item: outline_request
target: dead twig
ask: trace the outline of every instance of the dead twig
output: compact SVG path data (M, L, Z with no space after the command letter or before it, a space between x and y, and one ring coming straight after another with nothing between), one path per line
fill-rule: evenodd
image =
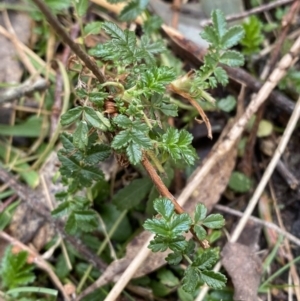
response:
M245 18L251 15L257 14L263 12L276 8L276 7L288 4L294 1L294 0L279 0L269 3L265 4L247 11L238 14L230 15L226 17L226 21L230 21L229 22ZM200 25L204 27L204 26L212 24L210 19L207 20L204 20L200 22Z
M49 86L49 85L48 81L42 78L40 78L33 82L29 80L25 82L21 85L17 87L6 90L2 93L0 95L0 104L3 103L9 102L20 98L24 96L27 96L37 91L45 91Z
M78 44L76 44L65 30L63 26L59 23L57 19L51 12L44 2L40 0L33 0L33 1L38 7L44 15L51 26L55 31L61 39L63 43L67 44L72 50L84 63L88 69L90 69L99 81L100 83L104 83L105 82L105 78L104 76L98 67L94 60L92 60Z
M295 244L295 245L300 246L300 239L299 239L285 230L280 228L280 227L273 223L265 221L256 217L250 215L249 220L253 221L258 224L271 229L282 235ZM215 209L219 210L226 213L236 216L241 217L245 214L244 213L228 207L222 205L216 204Z

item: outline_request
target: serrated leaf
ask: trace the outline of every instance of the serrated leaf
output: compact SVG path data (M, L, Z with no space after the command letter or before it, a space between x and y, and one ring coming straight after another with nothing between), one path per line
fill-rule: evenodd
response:
M242 193L248 192L251 188L252 186L252 182L250 178L249 178L244 174L240 172L234 171L233 171L230 177L228 185L231 189L237 192Z
M53 210L51 211L51 215L55 217L61 217L69 213L70 211L70 203L68 201L64 201L66 202L63 202Z
M67 126L73 123L79 119L80 118L83 111L83 107L77 107L69 110L61 116L61 118L60 122L62 126Z
M101 120L101 119L98 113L100 113L101 112L97 112L93 109L89 107L84 107L84 118L88 123L94 127L99 129L103 131L105 131L108 129L107 125L106 120Z
M119 114L119 115L114 118L113 119L114 123L118 125L120 127L125 129L131 126L132 124L132 122L127 116Z
M159 198L161 199L156 199L154 202L154 208L158 213L162 215L164 219L169 220L174 212L174 206L172 202L169 199L165 198Z
M195 225L194 228L194 230L199 240L203 240L205 239L207 235L206 231L203 227L199 225Z
M217 262L218 258L216 251L210 249L208 250L204 250L203 253L198 256L194 261L192 265L197 267L201 270L204 270L211 269L214 265Z
M112 22L107 21L103 23L102 27L106 32L107 34L113 38L117 39L122 40L125 42L126 42L126 38L125 34L121 28L119 27L113 22Z
M220 57L220 58L219 62L227 65L231 67L236 67L240 66L244 64L244 58L242 54L236 51L230 50L226 52Z
M186 213L181 213L183 214L175 215L174 215L170 221L169 225L171 232L172 230L172 235L173 237L179 235L183 232L185 232L189 230L191 226L192 222L192 220L188 214Z
M148 248L152 250L152 252L163 252L167 250L168 248L168 244L166 244L166 242L165 237L158 236L151 240L148 246ZM145 229L147 230L146 227Z
M31 283L35 280L35 276L32 272L34 266L27 264L28 252L22 251L16 254L12 253L12 247L7 247L5 251L4 255L1 260L0 269L0 277L2 281L2 287L9 289L16 288L22 285L26 285Z
M220 41L222 37L223 37L227 30L226 27L226 21L223 13L221 10L217 9L218 10L214 10L211 15L212 20L214 29L215 29L216 33L219 37Z
M129 130L124 130L120 132L114 137L114 138L111 145L113 149L119 149L126 146L127 144L131 142L131 135Z
M97 164L101 161L103 161L108 158L111 154L111 149L109 145L101 144L95 144L87 150L85 156L84 160L86 164L93 165Z
M103 23L99 21L93 21L95 22L91 22L85 25L84 30L83 30L85 35L87 36L88 35L95 35L100 33L102 26Z
M206 270L201 272L201 280L207 284L210 287L214 289L219 289L224 288L226 283L227 279L224 275L218 272L210 271L206 271Z
M120 190L115 194L113 198L113 202L119 210L129 210L135 207L136 206L146 197L150 190L152 186L153 185L151 180L147 178L141 178L143 179L138 179L134 180L128 185L124 188Z
M203 225L208 228L213 229L217 229L221 228L225 225L225 221L224 217L220 214L212 214L208 216L202 221L202 225Z
M262 24L259 19L255 16L250 16L242 25L244 29L245 33L244 37L240 42L243 47L243 53L248 54L252 54L258 52L262 43L264 39L264 36L262 32Z
M143 225L144 229L151 232L152 233L165 237L170 237L171 234L169 233L171 232L165 221L160 219L147 219Z
M221 110L225 112L231 112L236 106L237 101L236 100L233 96L230 95L225 98L220 99L217 103L217 107Z
M148 149L152 147L152 143L150 139L144 132L133 129L132 129L131 133L131 137L132 141L134 141L137 145L142 147Z
M218 82L224 86L228 84L228 76L225 70L221 67L216 67L213 72L215 77Z
M186 270L185 271L184 276L182 280L182 287L184 290L184 291L193 293L197 288L199 284L200 280L198 269L192 266L188 266Z
M147 18L146 22L145 20L142 26L145 33L145 34L149 35L159 30L163 22L162 18L156 15L152 15L148 17Z
M76 210L78 211L73 211L69 216L65 225L65 231L71 235L74 235L80 231L86 232L90 232L98 228L98 218L96 212L92 210L82 210L80 211Z
M126 151L126 153L130 162L134 165L138 164L141 161L142 157L142 151L141 147L137 144L133 143L131 143L127 146Z
M199 223L197 222L204 220L205 216L206 218L207 213L207 209L205 205L201 203L197 204L197 205L195 209L195 213L194 218L195 223Z
M148 0L133 0L126 6L124 8L121 12L119 16L120 20L123 21L132 21L136 19L146 8L148 4Z
M187 241L186 241L185 237L180 235L172 238L168 238L167 240L169 249L170 249L175 252L182 252L186 249L187 245Z
M89 130L86 121L80 121L80 122L73 134L73 142L75 146L82 150L84 150L88 144L88 132Z
M167 262L171 265L177 265L182 261L183 257L181 253L177 253L176 252L172 253L168 254L169 255L165 258Z
M239 42L244 36L244 31L242 27L240 26L234 26L230 28L229 28L224 35L221 40L222 47L225 49L231 48L233 46L237 45Z
M163 114L167 116L174 117L178 116L178 109L177 105L173 104L170 104L162 103L158 108Z
M219 37L215 29L211 26L206 26L202 32L201 32L200 36L209 43L211 43L213 45L218 45L219 41Z

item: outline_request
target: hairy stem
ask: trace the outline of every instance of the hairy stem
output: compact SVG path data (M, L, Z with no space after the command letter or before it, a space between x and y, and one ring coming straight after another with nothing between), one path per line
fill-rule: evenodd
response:
M72 50L84 63L88 69L90 69L99 81L100 83L104 83L105 82L105 78L95 62L91 59L79 45L73 41L69 35L65 30L63 27L42 0L33 0L33 1L38 7L44 15L51 26L55 31L60 38L61 38L62 42L68 45Z

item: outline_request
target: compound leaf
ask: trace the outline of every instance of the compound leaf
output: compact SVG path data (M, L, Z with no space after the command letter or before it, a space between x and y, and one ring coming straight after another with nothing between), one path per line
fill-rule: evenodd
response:
M220 214L212 214L208 216L202 221L202 225L203 225L208 228L214 229L218 229L223 227L225 225L225 221L223 216Z
M206 283L209 287L216 289L219 289L224 288L227 280L225 276L225 275L222 274L218 272L210 271L206 270L201 272L201 280Z

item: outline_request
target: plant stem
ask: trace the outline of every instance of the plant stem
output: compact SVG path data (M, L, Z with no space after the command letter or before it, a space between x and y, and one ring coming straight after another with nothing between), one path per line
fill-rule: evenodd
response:
M104 83L105 82L105 78L95 62L86 54L78 44L73 41L63 27L42 0L33 0L33 1L38 7L44 15L51 26L64 43L68 45L72 50L84 63L88 69L90 69L99 81L100 83Z
M145 153L141 162L151 179L154 184L161 195L169 199L173 204L175 208L175 211L179 214L185 213L184 209L179 205L176 199L170 192L163 182L153 166L145 155ZM195 240L200 243L200 245L204 248L208 248L210 243L206 240L202 240L204 241L199 240L196 234L192 228L190 228L190 232L192 233Z

